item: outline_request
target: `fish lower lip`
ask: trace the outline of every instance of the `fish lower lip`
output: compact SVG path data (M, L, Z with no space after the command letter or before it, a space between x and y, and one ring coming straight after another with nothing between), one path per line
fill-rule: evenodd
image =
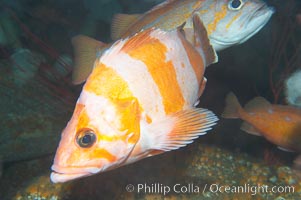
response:
M51 169L55 172L59 174L82 174L86 173L93 174L98 173L101 169L101 168L90 166L92 167L86 167L88 166L82 167L65 167L56 165L52 165Z
M209 39L213 41L217 44L222 45L227 45L225 46L230 45L240 42L239 41L241 40L235 40L229 41L231 40L227 41L219 40L213 37L212 37Z
M67 174L55 172L52 172L50 176L51 181L54 183L61 183L65 182L79 178L91 175L93 174L85 173L79 173Z

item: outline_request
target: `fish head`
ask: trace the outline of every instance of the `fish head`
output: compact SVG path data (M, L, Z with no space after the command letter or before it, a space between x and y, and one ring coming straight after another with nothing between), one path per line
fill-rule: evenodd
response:
M65 182L74 179L91 175L121 166L127 160L136 144L139 139L140 129L140 124L139 107L136 99L123 99L113 102L103 97L84 91L82 91L71 119L62 133L61 140L54 159L51 177L52 182Z
M264 1L260 0L219 0L215 1L208 1L195 12L198 14L207 28L208 34L210 38L211 44L213 45L214 49L218 51L234 45L243 43L250 38L260 30L269 20L274 12L274 8L268 6Z

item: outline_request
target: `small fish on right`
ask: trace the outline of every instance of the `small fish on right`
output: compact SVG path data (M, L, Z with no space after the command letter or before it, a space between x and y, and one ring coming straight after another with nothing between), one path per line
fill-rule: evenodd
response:
M301 113L301 109L297 107L285 105L272 104L262 97L256 97L250 101L243 107L240 104L237 98L234 93L230 92L226 98L226 105L224 110L221 116L228 119L234 119L239 118L244 121L240 129L250 134L258 136L262 136L270 142L278 146L278 148L282 150L301 153ZM301 154L300 154L294 162L296 168L301 168Z

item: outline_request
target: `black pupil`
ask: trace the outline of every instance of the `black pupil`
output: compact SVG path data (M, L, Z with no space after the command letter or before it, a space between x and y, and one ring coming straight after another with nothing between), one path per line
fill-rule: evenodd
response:
M237 8L241 5L241 1L239 0L233 0L231 6L232 4L232 7L236 9Z
M92 138L91 134L86 134L82 139L82 143L85 144L90 144L92 142Z

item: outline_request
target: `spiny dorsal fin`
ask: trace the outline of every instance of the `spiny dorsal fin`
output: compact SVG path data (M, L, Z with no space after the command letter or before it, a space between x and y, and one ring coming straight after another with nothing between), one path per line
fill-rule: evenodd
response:
M135 35L134 37L130 37L125 43L121 50L125 52L129 52L136 49L137 48L143 46L141 45L149 44L156 41L157 39L151 36L153 33L153 35L157 35L166 34L166 32L159 30L161 29L149 28L151 29L144 30L136 34Z
M255 98L249 101L244 107L244 109L248 112L253 112L259 110L265 109L268 110L271 106L270 102L268 102L265 98L261 97L255 97Z
M84 35L79 35L72 38L72 44L74 48L74 63L75 61L72 77L72 82L75 84L79 84L85 81L92 71L97 55L97 53L102 51L107 45L106 44Z
M127 31L131 24L135 23L142 15L143 14L115 14L112 20L111 29L111 38L114 40L116 40L122 37L123 34Z
M206 62L205 66L207 66L218 61L218 58L216 53L210 42L207 32L206 28L201 20L197 14L196 13L193 17L194 37L194 44L193 44L198 51Z
M146 13L149 13L155 11L155 10L160 9L176 1L179 1L177 0L166 0L161 3L155 6Z

